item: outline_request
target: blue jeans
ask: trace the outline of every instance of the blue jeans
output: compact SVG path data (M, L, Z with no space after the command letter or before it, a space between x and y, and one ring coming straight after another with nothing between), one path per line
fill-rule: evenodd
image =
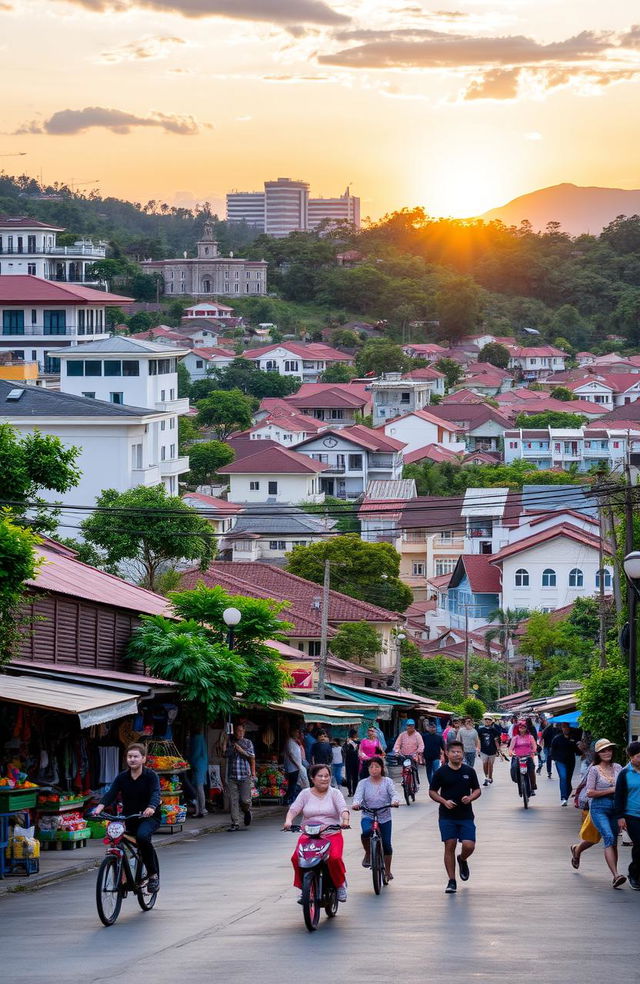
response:
M612 795L606 797L592 798L590 801L590 812L592 821L602 837L604 847L611 847L617 844L618 836L618 829L617 816L614 806L614 799Z
M160 821L151 816L151 818L131 819L126 822L126 828L128 832L136 836L140 856L145 866L148 875L154 875L158 874L156 865L154 850L152 844L152 836L160 825Z
M439 758L434 760L427 760L425 763L427 779L428 783L430 784L433 777L441 764Z
M383 846L383 854L389 856L393 854L391 841L392 827L392 820L384 822L379 822L380 833ZM363 816L361 820L361 833L364 838L370 837L374 819L370 816Z
M572 783L573 767L562 762L556 761L555 763L558 774L560 787L560 796L561 800L568 800L570 796Z
M470 752L464 752L464 760L466 764L473 768L475 764L476 754L475 750Z
M332 773L335 780L336 785L340 788L342 782L343 766L342 764L332 764Z

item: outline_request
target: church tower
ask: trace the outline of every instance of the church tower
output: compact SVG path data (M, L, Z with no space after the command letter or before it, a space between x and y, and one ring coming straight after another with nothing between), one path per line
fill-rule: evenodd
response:
M214 239L213 226L210 220L206 220L204 225L202 237L197 243L197 251L198 259L211 259L219 256L218 242Z

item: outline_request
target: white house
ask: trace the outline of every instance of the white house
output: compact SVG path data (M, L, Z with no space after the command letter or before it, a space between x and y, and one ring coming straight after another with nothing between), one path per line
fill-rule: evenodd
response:
M261 420L248 431L251 440L271 440L286 447L291 447L327 429L328 425L304 415L292 413L293 414L279 414Z
M100 284L100 278L89 274L90 267L95 263L105 259L107 243L103 242L95 244L89 239L77 239L72 246L57 246L57 235L65 229L29 217L0 216L0 276L31 275L47 280L75 284Z
M569 384L569 387L577 397L588 402L597 404L608 410L634 402L640 398L640 375L636 373L612 373Z
M520 370L523 379L534 380L551 375L552 373L564 371L568 356L565 352L551 345L546 345L535 347L522 347L512 348L508 368Z
M395 480L401 478L403 442L389 438L383 432L360 425L327 430L298 444L295 450L322 464L324 470L319 484L324 493L342 499L356 499L363 493L371 480Z
M2 338L0 352L10 352L16 359L38 363L41 372L59 373L58 350L82 343L108 337L105 315L106 308L131 303L132 299L83 286L56 283L30 275L4 275L0 276L0 318L2 325Z
M459 428L457 424L435 416L427 410L422 409L411 411L380 425L380 429L387 436L403 442L406 446L402 451L406 454L432 444L441 445L452 451L464 452L466 448L464 441L460 440L458 434Z
M234 308L213 300L200 302L185 309L182 316L185 319L202 318L220 320L234 318Z
M605 427L601 424L594 423L580 428L561 428L517 429L505 431L504 440L505 464L517 460L525 460L540 469L561 468L566 470L574 464L582 473L596 467L605 467L610 470L623 465L628 452L637 453L640 448L640 425L631 425L626 428Z
M169 350L166 346L125 336L114 336L103 340L59 351L61 366L60 391L116 404L142 407L153 410L161 416L150 426L150 437L157 459L160 479L171 494L177 491L178 477L189 469L188 457L178 455L178 417L189 412L189 399L178 397L177 363L179 358L187 354L189 350Z
M305 501L319 503L324 502L324 492L320 486L319 473L325 470L325 465L293 450L275 445L260 449L258 441L256 452L218 469L218 475L229 475L230 483L229 500L236 503L299 503Z
M234 353L222 348L200 347L192 349L181 361L188 371L191 382L206 378L213 370L225 368L233 362L236 357Z
M59 438L66 447L75 446L81 450L77 463L81 473L80 484L65 493L52 493L51 499L63 503L92 505L105 487L122 492L139 485L153 486L167 481L157 441L158 428L165 415L162 411L101 401L33 386L25 386L0 380L0 423L9 423L19 435L30 434L37 430ZM85 516L74 512L71 524L76 525Z
M384 373L381 378L373 380L370 386L373 398L373 426L381 425L389 420L415 410L421 410L431 402L431 392L437 392L440 396L444 391L444 377L434 370L424 369L404 376L398 372ZM420 374L428 373L426 377Z
M353 357L322 343L285 342L248 350L243 353L243 357L255 362L261 370L299 378L306 382L316 382L319 376L329 366L336 363L347 365L353 365Z

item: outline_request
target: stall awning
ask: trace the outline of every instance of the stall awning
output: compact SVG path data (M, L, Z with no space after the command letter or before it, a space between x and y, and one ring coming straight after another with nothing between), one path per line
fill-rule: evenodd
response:
M296 699L296 700L269 704L274 709L300 715L306 723L322 723L338 725L359 725L362 720L362 715L354 712L343 712L331 707L320 701Z
M581 715L580 711L575 711L555 716L549 719L551 723L557 724L558 723L568 723L573 725L577 725Z
M24 675L0 675L0 700L27 706L43 708L79 717L81 729L137 713L139 695L133 695L129 692L77 684L68 681L49 679Z
M352 690L346 687L336 685L332 683L327 688L333 693L352 701L359 701L366 704L377 705L396 705L404 707L408 706L407 702L401 699L378 695L373 691L368 693L366 689L360 690Z
M389 691L376 688L362 688L354 686L348 687L332 683L328 686L333 692L352 700L358 700L373 704L398 706L404 708L417 707L429 712L438 704L435 700L406 692Z

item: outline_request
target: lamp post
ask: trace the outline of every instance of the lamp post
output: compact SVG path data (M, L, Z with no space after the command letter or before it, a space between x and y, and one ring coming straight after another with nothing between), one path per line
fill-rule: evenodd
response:
M624 557L623 565L629 586L628 599L629 620L628 625L628 677L629 687L628 710L628 734L629 740L633 740L633 716L636 709L637 689L637 639L636 606L638 597L640 593L640 551L632 551Z
M241 622L242 614L240 610L234 607L228 607L223 612L223 619L228 629L227 641L229 649L234 649L234 628Z
M396 649L396 659L393 683L393 689L399 692L401 683L401 670L402 648L402 643L407 637L404 632L400 631L395 635Z

